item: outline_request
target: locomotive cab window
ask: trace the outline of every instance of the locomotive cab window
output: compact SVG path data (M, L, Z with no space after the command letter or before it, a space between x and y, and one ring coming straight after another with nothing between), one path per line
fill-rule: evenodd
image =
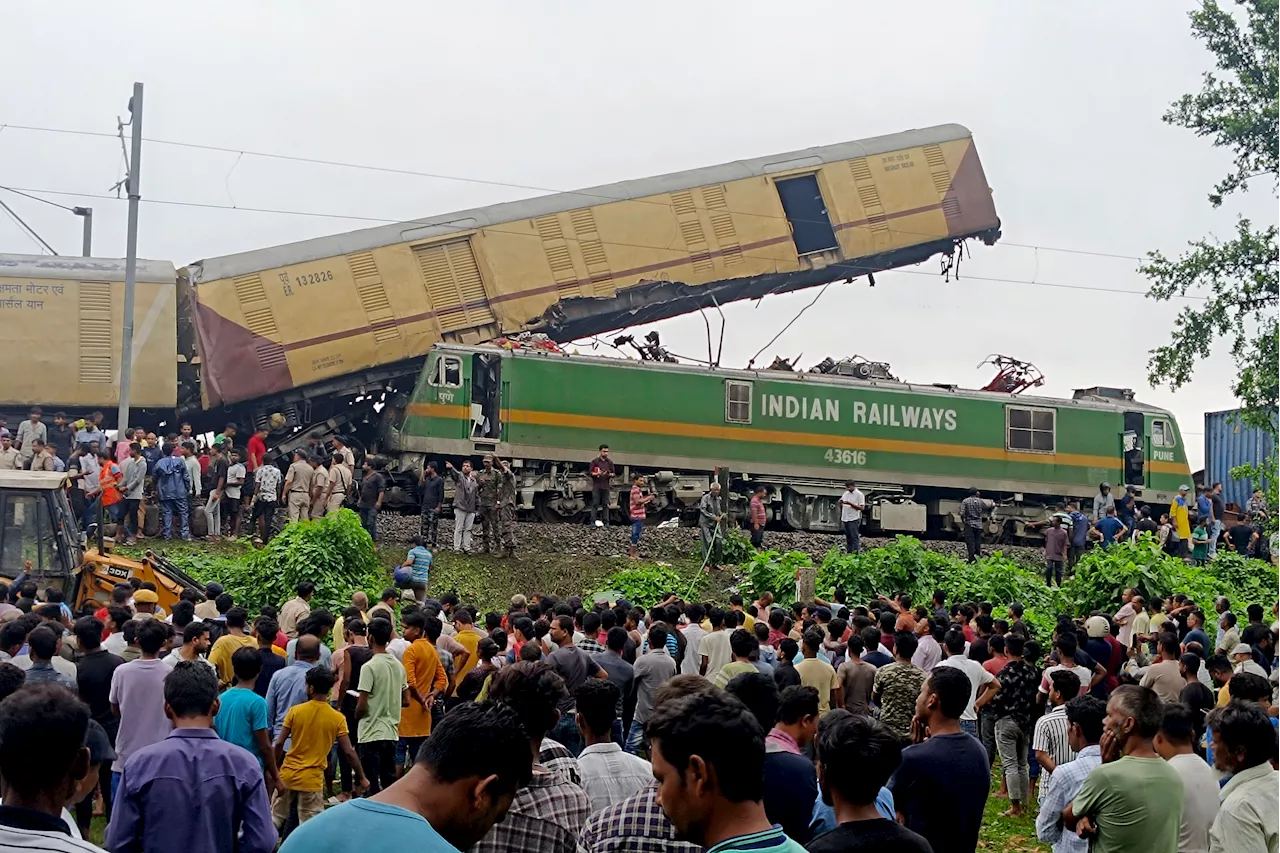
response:
M429 385L448 388L456 388L461 386L461 360L453 356L443 355L438 357L430 374Z
M750 424L752 419L752 386L750 382L728 380L726 384L725 411L725 421L731 423Z
M1056 451L1056 410L1050 409L1008 406L1006 410L1006 446L1008 450L1027 452L1052 453Z
M1151 426L1151 437L1152 445L1156 447L1172 447L1176 446L1176 440L1171 426L1167 421L1161 420L1153 420Z

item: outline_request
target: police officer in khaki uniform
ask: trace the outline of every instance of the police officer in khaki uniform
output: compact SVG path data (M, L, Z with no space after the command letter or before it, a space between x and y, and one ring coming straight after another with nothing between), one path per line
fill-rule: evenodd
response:
M284 491L289 521L307 520L311 503L310 492L314 472L307 461L307 453L305 449L299 448L294 451L293 456L294 460L287 472L284 487Z
M322 464L321 459L318 455L311 457L309 461L313 474L310 490L311 499L310 518L314 520L323 518L325 514L329 481L329 472Z
M350 491L353 479L352 469L348 465L340 452L335 451L332 456L328 479L328 487L325 499L325 515L331 514L342 508Z

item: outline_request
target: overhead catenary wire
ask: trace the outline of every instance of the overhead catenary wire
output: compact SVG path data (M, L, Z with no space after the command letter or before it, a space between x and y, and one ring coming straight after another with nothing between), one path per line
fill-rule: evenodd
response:
M324 166L351 169L544 193L575 195L612 202L626 202L672 207L672 203L649 199L624 198L577 189L568 190L529 184L409 169L269 152L192 142L143 137L147 143L238 155L232 169L246 156ZM1062 253L1140 261L1145 260L1141 256L1059 247L1012 243L1005 243L1010 246ZM0 124L0 131L5 129L115 139L117 134L94 131L12 124ZM729 214L785 221L785 216L754 211L726 209ZM400 219L385 220L369 217L332 217L389 223L415 221ZM898 233L926 236L932 235L898 229ZM235 207L265 213L278 211ZM695 209L705 211L709 209L695 204Z
M41 246L53 255L57 256L58 252L46 241L29 225L6 203L0 199L0 206L18 226Z

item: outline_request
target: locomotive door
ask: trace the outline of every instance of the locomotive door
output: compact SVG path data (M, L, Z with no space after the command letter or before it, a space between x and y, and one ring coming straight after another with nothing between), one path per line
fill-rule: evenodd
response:
M1145 413L1129 411L1124 413L1123 419L1124 428L1121 436L1122 444L1123 484L1141 487L1145 484L1144 470L1146 457L1145 446Z
M474 441L496 444L501 436L501 358L499 354L478 353L473 356L471 375L471 397L470 402L472 425L471 437Z

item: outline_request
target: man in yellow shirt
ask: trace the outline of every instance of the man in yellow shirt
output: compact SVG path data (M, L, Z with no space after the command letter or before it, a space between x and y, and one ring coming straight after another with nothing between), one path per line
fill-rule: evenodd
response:
M487 636L475 627L472 613L467 608L458 608L454 614L454 621L455 633L453 639L465 648L469 654L465 662L454 675L454 684L461 684L462 679L474 668L479 661L478 646L480 640Z
M226 622L228 633L218 638L210 650L208 660L217 669L219 680L224 688L228 687L234 682L234 671L231 658L235 651L241 648L258 648L258 640L244 631L247 621L247 611L237 605L226 612Z
M405 766L415 758L424 741L431 734L432 718L431 710L437 696L443 693L449 682L438 652L427 638L427 617L416 611L406 615L403 620L403 636L410 643L403 653L403 663L410 701L402 710L398 731L405 758L397 764L397 773L402 774ZM440 620L430 617L438 624Z
M356 774L355 791L362 792L368 789L368 783L356 753L350 742L346 718L327 703L334 680L332 670L316 664L306 674L307 701L292 707L286 714L282 728L274 744L275 755L280 768L279 776L285 790L274 792L272 798L272 815L277 831L282 830L289 817L291 807L296 800L299 824L321 813L324 807L324 773L335 739ZM284 743L292 737L289 753L284 753Z

